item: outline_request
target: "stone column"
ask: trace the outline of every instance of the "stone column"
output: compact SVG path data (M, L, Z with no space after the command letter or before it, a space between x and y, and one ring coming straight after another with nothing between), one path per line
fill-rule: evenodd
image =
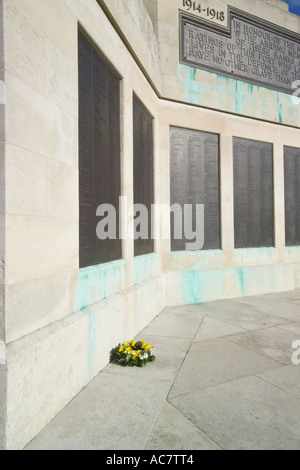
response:
M121 194L123 203L120 209L123 230L124 229L127 234L122 241L122 256L127 264L127 273L126 280L127 284L125 288L129 287L133 284L134 270L133 264L134 256L134 248L133 233L129 233L129 225L128 211L129 207L133 205L133 91L128 79L124 78L121 82ZM133 224L130 224L131 228L133 228Z
M234 204L233 181L233 139L232 135L221 134L220 139L220 170L221 212L221 247L225 253L232 253L234 249Z

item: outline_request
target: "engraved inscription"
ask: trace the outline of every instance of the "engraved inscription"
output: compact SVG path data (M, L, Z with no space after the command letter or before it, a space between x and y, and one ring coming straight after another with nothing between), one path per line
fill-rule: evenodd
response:
M247 248L270 247L274 245L274 213L273 190L273 159L272 144L244 139L239 138L235 138L233 143L234 159L234 204L235 226L235 248Z
M284 150L285 188L285 222L286 246L300 246L300 148L285 147Z
M216 20L217 21L224 22L226 19L226 12L223 10L219 10L213 7L206 5L204 5L204 3L197 1L187 0L183 0L183 7L188 11L192 12L193 14L197 14L202 16L206 19L208 19L212 21Z
M220 248L220 218L219 195L219 136L215 134L181 128L171 127L170 132L171 164L171 205L178 204L183 208L185 204L193 204L193 221L195 224L196 214L196 204L204 204L204 250ZM174 238L174 220L172 215L171 217L172 251L184 251L187 240L183 238L179 240Z
M121 258L121 241L117 239L109 239L101 240L97 237L96 230L98 220L96 216L97 207L102 204L112 204L118 210L118 204L121 186L120 175L120 103L119 80L102 60L83 36L79 34L78 41L79 51L78 55L79 63L79 217L80 221L79 226L80 268L115 260ZM118 229L118 216L117 219L117 231Z
M252 83L259 84L265 87L293 94L292 83L300 77L300 36L273 24L237 10L230 7L229 24L229 29L215 25L209 24L204 20L187 15L181 14L181 62L190 65Z
M135 95L133 101L133 132L134 154L134 204L142 204L148 209L148 230L151 226L151 206L154 202L154 180L153 157L153 118ZM141 238L136 239L134 245L134 255L138 256L154 252L154 243L153 238L149 237L145 239Z

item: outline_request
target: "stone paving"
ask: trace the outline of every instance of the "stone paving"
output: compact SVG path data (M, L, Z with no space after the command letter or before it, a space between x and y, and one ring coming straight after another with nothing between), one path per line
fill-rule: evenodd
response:
M148 449L152 450L289 449L300 450L300 367L292 363L292 355L297 352L292 348L293 341L300 340L300 291L281 293L170 308L166 308L138 337L153 345L157 360L143 368L123 368L111 363L27 446L25 450L137 450ZM121 342L130 338L119 338Z

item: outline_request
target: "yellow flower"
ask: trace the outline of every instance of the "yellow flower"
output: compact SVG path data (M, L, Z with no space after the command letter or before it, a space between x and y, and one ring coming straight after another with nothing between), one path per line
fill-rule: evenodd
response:
M132 345L133 349L134 347L135 349L136 341L133 341Z
M126 349L126 352L130 352L131 350L130 346L129 348L128 346Z
M151 349L151 345L148 344L145 348L146 350L150 350Z
M119 349L119 352L123 352L124 350L124 345L121 345Z

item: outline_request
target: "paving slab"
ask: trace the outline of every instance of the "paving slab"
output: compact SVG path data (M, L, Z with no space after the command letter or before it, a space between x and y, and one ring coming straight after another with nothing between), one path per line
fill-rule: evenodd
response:
M292 362L292 356L293 352L292 345L295 339L295 334L280 328L275 327L273 328L263 329L234 335L227 338L230 341L244 346L251 350L284 364L290 365Z
M193 424L186 417L170 404L166 403L162 410L146 444L145 449L166 450L220 450L219 447Z
M282 325L279 326L280 329L283 329L290 332L295 333L295 340L300 340L300 322L292 322L294 323L290 323Z
M220 338L203 342L193 343L185 360L177 376L169 395L170 398L206 388L233 380L239 378L255 374L267 370L280 367L282 364L250 350L239 344L236 344L224 338Z
M300 306L297 302L299 301L291 301L284 299L277 298L276 300L269 296L257 296L253 297L244 298L239 300L240 303L248 305L262 312L285 319L293 321L300 321Z
M285 366L281 368L274 370L267 371L257 375L260 378L297 397L300 399L300 366L291 365L289 366ZM300 449L300 442L299 447Z
M253 330L275 326L286 323L284 319L259 310L259 309L245 303L237 301L231 301L224 300L222 301L212 302L208 304L203 304L202 307L205 314L217 319L239 327L246 330Z
M300 436L300 399L256 377L247 377L214 387L182 396L172 399L171 403L193 423L223 449L230 450L299 450Z
M215 338L222 337L239 333L245 332L246 330L226 322L218 320L214 318L209 316L205 316L202 322L194 339L195 342L200 341L204 341Z
M256 310L252 306L245 303L240 303L238 299L221 300L209 302L204 302L196 305L193 307L197 308L200 313L204 313L206 315L215 315L227 313L237 313L241 314L242 312L251 313Z
M176 312L176 311L181 312L192 312L196 314L203 315L203 306L204 304L202 303L200 304L192 304L180 306L177 306L167 307L169 310L169 308Z
M154 319L144 331L145 334L179 338L193 339L205 315L200 312L182 310L170 308L167 308L162 311L160 315Z
M154 353L156 357L155 361L142 368L130 367L122 367L116 364L109 364L105 370L110 373L128 376L135 378L138 376L141 380L149 378L168 380L171 386L180 368L190 346L190 341L182 338L173 338L149 335L144 331L138 338L143 340L152 345Z
M300 290L293 290L295 291L290 291L275 293L267 294L256 296L252 296L252 299L255 297L266 298L264 299L269 300L272 302L278 302L276 301L282 302L286 301L293 302L300 302ZM250 299L251 297L248 297L250 296L242 298L245 300ZM241 300L243 299L238 299Z

